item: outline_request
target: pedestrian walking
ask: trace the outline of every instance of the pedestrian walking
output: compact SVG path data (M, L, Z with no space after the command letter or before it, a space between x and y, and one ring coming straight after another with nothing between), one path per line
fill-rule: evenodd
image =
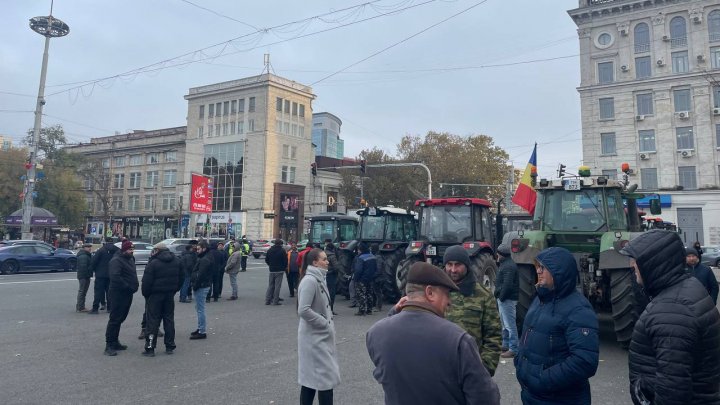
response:
M119 250L113 243L113 239L108 237L103 245L93 255L91 263L91 268L95 276L94 289L94 296L92 308L89 314L98 314L98 309L110 311L109 292L109 264L111 260Z
M235 243L235 247L225 266L225 272L229 275L232 292L231 297L228 298L228 300L238 300L238 291L237 276L241 269L241 263L242 251L240 243Z
M211 297L215 303L217 302L222 293L224 273L225 273L225 266L228 259L227 252L224 250L224 246L222 242L218 242L213 250L211 245L211 251L215 265L212 281L213 280L212 286L206 297L206 302L210 302Z
M127 317L132 303L133 294L138 290L139 286L135 265L133 258L134 247L131 241L125 240L122 244L120 249L110 261L108 270L110 283L109 288L110 313L105 335L106 341L106 346L104 354L110 356L116 356L118 350L124 350L128 347L119 342L119 334L121 326Z
M687 248L685 253L686 255L686 272L700 281L706 289L708 293L713 300L713 302L717 304L719 286L718 288L718 282L712 270L706 265L700 263L701 254L694 248Z
M336 253L336 249L331 239L325 239L325 251L328 261L328 265L326 277L326 281L330 298L330 306L334 315L337 315L334 310L334 305L337 287L339 268L339 264Z
M704 251L699 241L696 240L694 244L693 243L693 247L697 253L698 261L701 261L702 253L703 255Z
M82 248L78 251L76 256L77 258L76 273L79 284L79 286L76 303L76 312L87 312L85 305L87 292L89 288L91 277L92 279L91 262L92 257L91 252L92 244L83 244Z
M288 259L287 274L287 281L289 292L289 297L295 297L295 293L298 285L298 278L300 267L297 263L298 255L297 245L293 242L290 249L287 254Z
M686 257L683 244L677 233L663 230L651 230L633 239L621 252L631 258L630 263L637 281L651 300L635 324L629 348L629 378L631 399L635 405L656 404L720 404L720 315L713 300L699 280L687 274L684 269Z
M242 256L241 257L241 272L246 272L247 268L247 261L249 256L251 252L251 247L248 240L247 239L243 237L241 240L240 247Z
M499 264L494 295L496 299L502 323L502 351L500 358L512 358L518 353L518 336L516 318L516 307L519 295L519 279L517 266L511 257L511 249L505 244L500 244L497 248L497 257Z
M198 258L191 274L191 284L195 297L195 304L198 321L198 329L191 333L190 340L207 339L207 330L205 308L206 300L204 299L209 291L213 281L213 273L215 269L215 265L212 254L209 250L209 246L206 240L200 240L197 246Z
M521 386L521 398L524 404L548 404L591 405L591 396L589 380L597 372L599 357L598 319L591 304L576 288L578 273L576 260L566 248L552 247L540 252L535 260L535 267L538 278L537 295L531 304L523 324L523 336L520 341L517 355L514 359L517 378Z
M300 405L311 405L317 392L319 405L333 405L333 389L338 386L341 380L337 356L334 325L332 312L330 308L330 298L326 281L328 262L326 253L320 249L313 249L305 255L308 262L305 275L298 286L298 314L299 318L298 335L298 382L301 387L300 398Z
M369 250L369 246L364 242L358 243L359 256L355 259L354 266L353 278L355 282L356 296L358 303L358 310L355 315L360 316L372 314L372 299L371 290L377 269L377 264L375 256Z
M276 239L272 247L270 247L266 253L265 261L269 268L269 280L265 298L265 305L281 305L280 291L282 283L283 275L287 267L287 255L283 247L283 241L280 239Z
M381 320L371 327L366 334L366 347L374 365L373 376L382 385L385 395L385 403L397 405L433 404L453 405L476 404L500 405L500 394L497 386L482 363L474 338L459 326L443 318L451 302L450 292L459 290L447 274L429 263L418 262L413 264L407 276L406 295L399 307L400 313Z
M184 274L184 281L180 291L180 295L179 302L184 303L189 303L192 299L192 292L190 278L191 280L191 275L197 261L196 247L198 242L196 240L192 240L185 248L184 252L181 254L180 259Z

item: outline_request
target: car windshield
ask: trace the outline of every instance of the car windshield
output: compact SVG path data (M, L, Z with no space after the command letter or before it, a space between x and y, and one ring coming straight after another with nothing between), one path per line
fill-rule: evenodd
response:
M619 190L613 189L582 189L580 190L553 190L545 191L542 195L543 200L542 209L536 210L535 219L541 221L546 230L553 231L566 231L593 232L613 230L627 230L627 225L623 203Z
M453 206L435 206L425 207L422 211L420 222L420 237L434 243L442 242L445 243L461 243L468 238L472 236L471 206L461 205Z

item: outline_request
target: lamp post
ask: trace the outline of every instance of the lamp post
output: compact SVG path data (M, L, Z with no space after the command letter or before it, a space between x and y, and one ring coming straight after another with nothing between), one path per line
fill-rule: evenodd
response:
M23 202L23 220L21 228L22 239L33 239L33 235L31 232L31 220L34 203L34 191L36 176L35 168L36 164L39 139L40 135L42 114L45 103L44 95L48 58L49 42L51 38L63 37L69 33L69 26L62 21L52 16L52 2L49 16L41 16L31 18L29 24L32 30L45 37L45 41L40 80L38 95L36 105L35 116L32 140L32 149L26 167L27 171L26 182L24 189Z

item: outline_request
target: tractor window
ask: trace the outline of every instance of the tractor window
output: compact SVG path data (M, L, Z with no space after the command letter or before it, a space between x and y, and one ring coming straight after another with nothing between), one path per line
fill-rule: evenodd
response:
M544 204L545 211L543 221L547 230L562 231L595 232L606 228L606 222L604 214L604 204L602 190L598 189L583 189L578 191L555 190L546 192Z
M431 242L461 243L472 235L471 229L473 225L471 219L471 206L460 205L458 206L439 206L425 207L422 212L421 223L420 236L425 239Z
M383 240L384 222L384 216L363 216L361 220L362 221L361 232L361 239L366 240Z
M321 243L327 239L336 240L335 229L335 222L332 220L325 221L313 221L312 224L311 231L310 240L316 243Z
M404 230L404 241L411 241L417 239L417 229L414 217L409 217L404 217L404 223L405 221Z
M475 238L482 241L491 242L492 240L492 220L489 209L485 208L481 208L482 218L483 223L482 224L483 233L482 231L482 238L478 233Z
M404 233L403 229L404 217L402 216L385 216L386 220L385 239L393 241L403 240Z
M352 240L356 238L357 228L357 223L353 221L340 221L339 227L340 231L339 240L342 241L348 241Z
M608 215L607 223L610 230L627 230L628 228L627 219L622 198L620 194L619 190L607 190L606 198Z

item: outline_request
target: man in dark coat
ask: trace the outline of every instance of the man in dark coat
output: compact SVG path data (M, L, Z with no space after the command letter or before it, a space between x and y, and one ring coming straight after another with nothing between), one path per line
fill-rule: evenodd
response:
M381 320L372 326L366 334L366 346L371 359L375 366L373 376L383 386L386 404L403 405L430 404L456 405L465 404L500 404L500 396L498 388L483 365L474 339L459 326L443 318L451 300L449 292L459 290L450 277L437 267L425 262L416 262L408 272L406 288L407 299L400 308L400 313Z
M715 303L717 304L718 292L719 289L717 280L712 270L706 265L699 262L701 257L698 251L694 248L687 248L685 253L686 255L686 272L699 280L703 285Z
M196 298L195 303L198 320L198 329L191 333L190 340L207 339L206 328L206 321L205 308L206 300L204 298L212 285L212 279L215 268L213 257L209 250L209 246L206 240L201 240L197 245L198 258L191 274L191 285Z
M365 242L361 242L358 246L358 251L359 255L355 260L354 264L353 279L355 284L356 296L358 303L358 310L355 315L360 316L372 314L372 297L371 293L373 284L377 270L377 261L375 256L370 251L369 247Z
M95 274L94 291L94 298L91 311L88 314L98 314L98 309L110 311L109 292L109 263L119 249L113 243L113 238L106 238L106 242L94 253L91 263L91 271Z
M91 250L92 244L84 244L77 254L77 264L76 268L77 274L77 278L79 282L79 288L77 297L76 308L76 312L87 312L85 305L87 292L89 288L91 277L92 279L91 260L92 259Z
M162 319L164 333L164 342L167 354L172 354L176 347L175 343L174 310L174 295L181 288L184 278L184 274L179 260L163 243L157 243L154 248L157 252L154 259L148 263L144 271L141 284L142 295L145 297L147 322L145 338L146 342L143 355L153 357L157 341L159 326Z
M228 255L224 248L223 242L218 242L214 249L211 245L211 251L215 265L215 268L213 274L213 281L211 289L207 294L206 301L209 303L211 296L216 303L221 295L226 264L228 259Z
M699 281L684 272L685 256L683 243L677 233L663 230L651 230L632 240L621 252L632 258L630 262L638 282L651 300L635 325L629 349L629 369L630 393L634 404L720 404L720 315L712 299Z
M190 283L190 277L197 261L197 255L196 251L197 241L193 240L190 244L186 245L184 250L180 257L180 261L184 274L184 281L180 291L180 297L179 302L186 303L191 302L192 295L192 291Z
M287 280L289 292L289 297L295 297L295 292L298 285L298 278L300 266L297 265L297 260L299 253L297 249L297 245L295 243L291 243L291 249L287 253L288 260L287 275Z
M109 300L111 304L109 318L106 330L106 348L104 354L109 356L113 356L117 355L117 350L124 350L128 347L119 343L119 334L121 325L127 317L132 303L133 294L138 290L139 286L133 255L134 250L132 242L125 240L122 244L120 251L111 259L109 266L109 277L110 281L109 292Z
M535 265L538 278L537 295L530 306L523 325L523 336L520 340L518 352L514 359L517 378L522 388L521 397L524 404L543 405L589 405L591 401L589 378L595 375L599 362L598 318L593 308L586 298L575 289L578 272L576 260L566 248L552 247L539 252Z
M283 242L280 238L274 241L273 246L269 248L266 254L265 261L269 268L269 281L265 299L265 305L281 305L279 296L283 278L283 275L287 267L287 254L283 246Z
M498 307L502 323L502 352L499 357L506 358L511 358L515 356L518 350L518 336L516 320L516 306L519 295L519 279L517 267L511 256L511 249L505 244L500 244L497 249L497 256L499 264L494 295L497 300Z

